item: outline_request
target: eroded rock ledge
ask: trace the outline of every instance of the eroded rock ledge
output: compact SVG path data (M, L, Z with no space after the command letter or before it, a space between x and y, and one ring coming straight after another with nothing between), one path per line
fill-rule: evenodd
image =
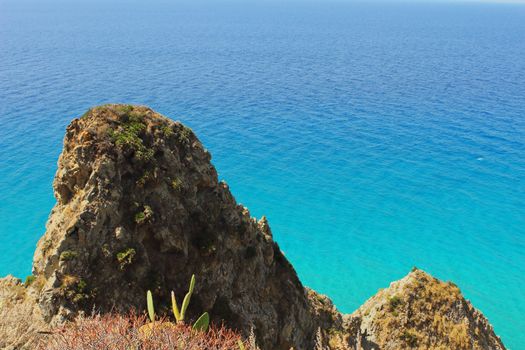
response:
M253 327L262 349L313 349L317 329L321 329L326 345L334 349L401 349L410 348L505 349L486 319L465 300L455 286L441 282L418 270L374 296L352 315L341 315L328 298L303 287L292 266L281 252L264 217L258 220L251 217L247 208L237 204L226 183L219 182L209 154L190 129L159 114L144 106L107 105L94 108L68 126L54 184L57 203L51 213L44 236L39 241L33 261L34 280L28 288L13 279L0 281L2 312L15 312L25 305L32 325L29 334L71 319L79 313L94 310L128 312L131 307L144 307L144 290L151 289L159 301L169 301L169 290L182 294L191 275L196 274L198 278L189 317L208 309L214 322L222 322L245 333ZM11 341L11 345L27 343L27 338ZM0 323L0 334L9 329Z

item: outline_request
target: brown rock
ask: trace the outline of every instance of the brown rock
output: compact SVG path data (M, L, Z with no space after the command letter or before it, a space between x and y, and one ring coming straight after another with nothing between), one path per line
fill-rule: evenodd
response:
M476 350L480 349L489 350L500 350L505 348L499 337L497 337L487 319L462 296L460 290L453 284L443 282L418 269L414 270L401 280L391 283L390 287L380 291L346 319L348 332L356 336L356 342L359 341L362 349L435 349Z
M169 293L172 289L182 299L192 273L198 277L190 308L190 318L208 310L214 322L226 321L229 326L248 333L253 325L260 346L267 349L307 348L313 343L315 331L321 322L293 268L272 239L271 231L265 218L258 221L251 217L247 209L237 204L225 183L218 181L216 171L210 162L211 157L190 129L158 114L147 108L113 105L94 108L68 127L54 185L57 202L34 257L34 275L45 276L46 284L38 302L45 320L54 323L69 319L79 311L90 312L93 307L102 311L115 310L125 312L132 307L144 308L145 304L145 291L151 288L161 310L169 301ZM321 317L323 327L340 320L340 316L336 313Z

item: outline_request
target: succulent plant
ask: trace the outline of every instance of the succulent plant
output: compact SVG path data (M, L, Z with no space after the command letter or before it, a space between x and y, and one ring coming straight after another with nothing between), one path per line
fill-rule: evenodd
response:
M176 299L175 294L172 290L171 294L172 308L177 323L184 323L185 315L191 299L194 290L195 284L195 275L192 275L190 282L189 289L185 296L183 300L180 311ZM197 320L194 324L192 328L196 331L207 331L209 326L210 320L209 314L205 311ZM152 294L149 289L147 292L147 308L149 317L151 322L155 322L155 314Z
M194 324L192 328L193 330L198 331L204 331L204 332L208 330L210 320L209 315L206 311L205 313L204 313L200 316Z
M152 294L150 290L148 290L147 293L147 308L149 317L152 323L153 322L155 321L155 314L153 300Z
M179 310L174 292L171 293L172 305L173 312L176 319L178 323L183 323L185 318L186 312L189 305L194 288L195 284L195 275L193 274L190 280L190 282L189 289L184 298L181 307L180 312Z

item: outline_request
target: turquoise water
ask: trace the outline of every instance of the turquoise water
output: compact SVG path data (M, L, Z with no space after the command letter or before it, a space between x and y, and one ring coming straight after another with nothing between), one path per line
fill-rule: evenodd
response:
M0 274L29 275L34 247L54 202L51 186L66 124L93 105L112 102L145 104L192 127L210 151L221 178L228 181L236 197L257 216L268 215L275 237L305 284L331 296L340 309L349 313L376 292L417 265L442 279L455 281L471 301L486 314L510 349L525 349L525 100L525 6L484 4L371 4L296 2L287 4L218 2L133 4L128 2L92 3L29 3L0 1Z

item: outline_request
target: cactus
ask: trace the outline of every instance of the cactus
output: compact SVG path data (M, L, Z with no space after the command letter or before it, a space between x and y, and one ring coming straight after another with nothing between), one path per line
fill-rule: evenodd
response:
M239 350L245 350L245 347L243 342L241 341L243 340L238 339L237 343L239 348Z
M153 300L152 294L150 290L148 290L147 293L147 307L150 320L153 322L155 321L155 314Z
M204 332L208 330L210 318L209 320L209 314L206 312L200 316L194 324L192 328L195 331L202 331Z
M181 306L180 313L179 311L174 292L172 290L172 307L174 315L178 323L183 323L185 318L187 308L188 308L190 302L191 296L193 292L195 284L195 275L193 274L190 281L189 289L184 298Z

